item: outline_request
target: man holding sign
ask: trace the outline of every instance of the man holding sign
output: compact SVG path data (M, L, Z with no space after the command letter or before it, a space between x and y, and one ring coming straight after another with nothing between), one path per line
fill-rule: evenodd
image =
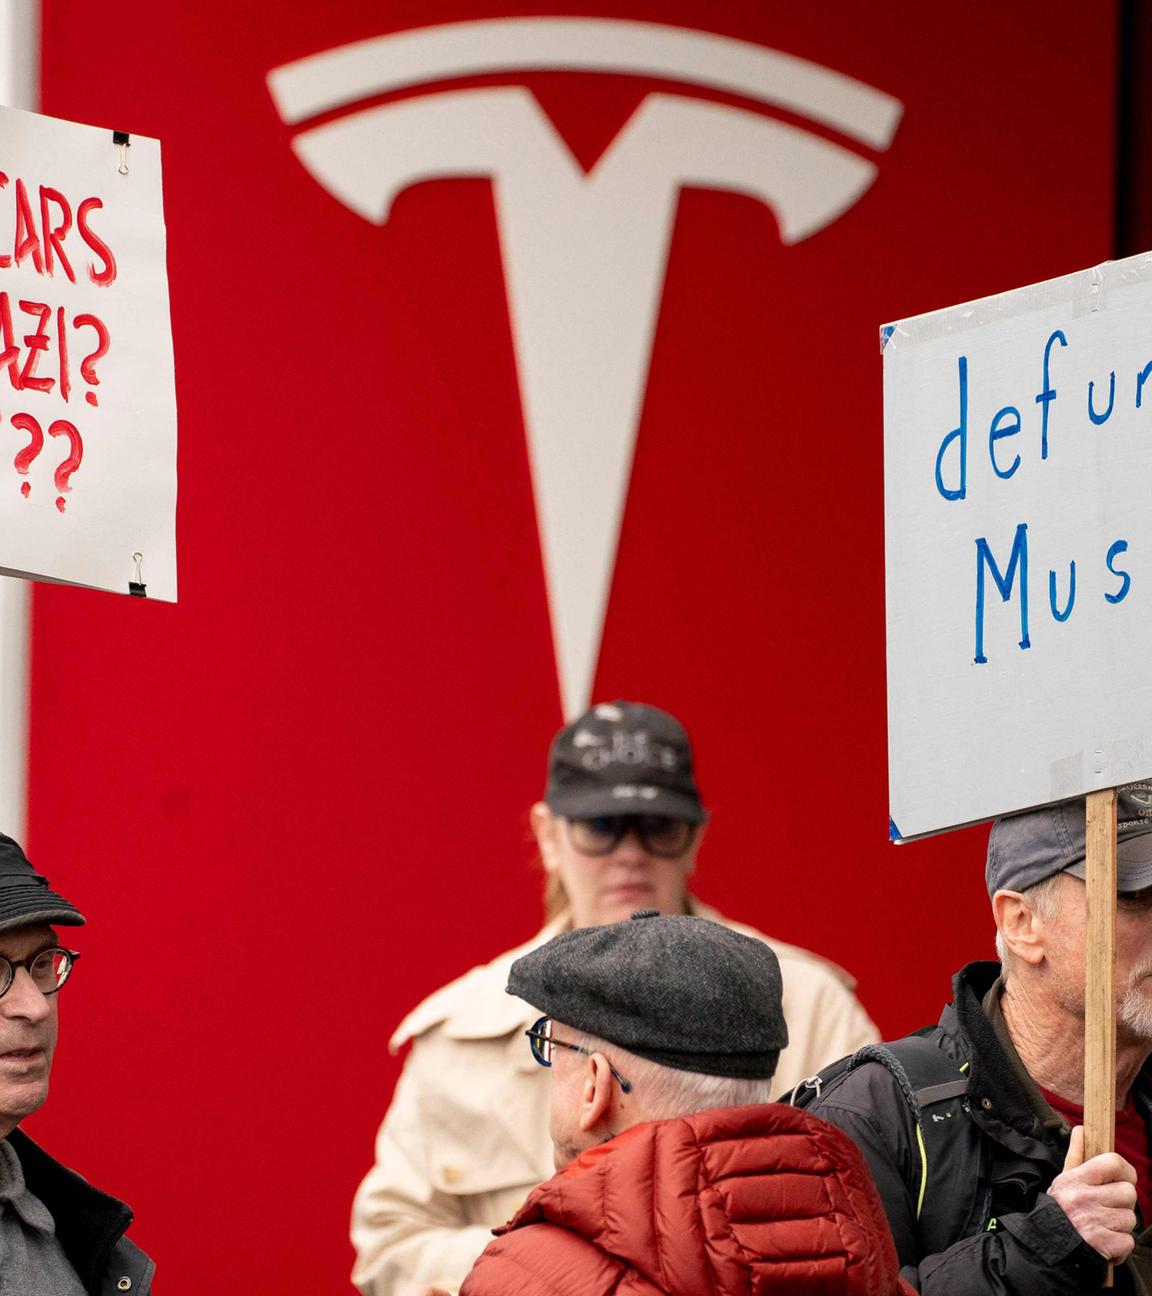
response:
M1152 1198L1149 1128L1152 1117L1152 810L1152 783L1138 783L1118 790L1118 835L1116 1152L1083 1159L1085 884L1085 811L1082 797L996 820L989 841L987 873L1001 963L970 963L954 979L954 997L937 1027L857 1057L827 1072L811 1108L850 1134L864 1152L884 1200L905 1277L915 1278L922 1293L1071 1293L1098 1289L1108 1260L1117 1262L1117 1291L1152 1292Z

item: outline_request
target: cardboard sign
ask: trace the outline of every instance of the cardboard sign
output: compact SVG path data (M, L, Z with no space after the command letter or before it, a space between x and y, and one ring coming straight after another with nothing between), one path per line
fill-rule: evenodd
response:
M0 109L0 568L4 573L175 600L176 414L158 141L132 136L115 144L114 132L5 108Z
M893 839L910 838L1144 777L1152 773L1152 352L1152 255L1144 255L884 327L883 331L890 808Z

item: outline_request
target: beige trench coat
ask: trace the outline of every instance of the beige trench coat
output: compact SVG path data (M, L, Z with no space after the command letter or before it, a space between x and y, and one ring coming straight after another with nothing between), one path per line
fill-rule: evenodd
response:
M523 1034L541 1014L504 991L510 966L517 957L571 926L570 917L563 914L524 945L474 969L426 999L399 1026L389 1045L395 1052L410 1040L414 1042L376 1141L376 1162L358 1189L353 1206L351 1237L358 1254L351 1280L367 1296L402 1296L413 1283L424 1283L456 1291L496 1228L515 1213L532 1187L554 1173L548 1132L549 1085L546 1071L535 1063ZM768 942L777 953L782 970L784 1011L791 1041L779 1060L776 1093L784 1093L826 1064L878 1039L876 1028L853 993L854 981L833 963L732 921L692 900L691 911Z

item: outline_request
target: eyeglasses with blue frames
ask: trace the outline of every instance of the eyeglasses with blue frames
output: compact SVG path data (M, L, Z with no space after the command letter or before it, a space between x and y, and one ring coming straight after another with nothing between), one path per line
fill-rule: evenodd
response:
M55 994L68 979L79 953L59 947L55 947L39 952L29 958L21 960L0 958L0 998L10 989L15 979L16 970L22 967L26 969L37 989L46 996Z
M597 816L589 818L568 818L566 822L571 843L579 853L590 856L605 856L613 852L629 832L633 832L646 852L657 858L673 859L685 855L697 836L697 825L684 820L662 815L626 814Z
M574 1044L555 1039L552 1034L553 1023L551 1018L544 1016L537 1021L532 1028L524 1032L529 1039L533 1057L542 1067L551 1067L553 1049L559 1047L590 1056L590 1050ZM624 1093L630 1093L632 1086L609 1061L608 1064L612 1074L619 1083Z

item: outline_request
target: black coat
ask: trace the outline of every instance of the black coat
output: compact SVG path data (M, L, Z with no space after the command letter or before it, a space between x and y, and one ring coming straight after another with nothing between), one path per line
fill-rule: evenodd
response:
M810 1109L848 1133L865 1154L890 1222L904 1278L927 1296L1057 1296L1098 1290L1103 1277L1105 1261L1084 1242L1046 1189L1063 1167L1067 1144L1037 1119L981 1004L1001 970L998 963L973 963L953 978L954 999L925 1038L955 1063L954 1078L968 1077L966 1091L921 1109L929 1160L918 1219L922 1166L909 1090L884 1066L871 1061L847 1071L810 1104ZM1133 1291L1130 1275L1123 1267L1116 1272L1116 1292Z
M89 1185L83 1178L61 1165L18 1129L8 1135L8 1141L19 1159L27 1188L42 1202L54 1218L57 1239L70 1262L90 1296L148 1296L154 1269L152 1260L123 1235L133 1218L129 1206Z

